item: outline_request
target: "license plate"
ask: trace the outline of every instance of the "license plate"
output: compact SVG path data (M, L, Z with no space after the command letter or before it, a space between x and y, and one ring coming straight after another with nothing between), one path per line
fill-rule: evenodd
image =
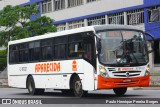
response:
M124 82L131 82L131 79L126 79L124 80L122 81Z

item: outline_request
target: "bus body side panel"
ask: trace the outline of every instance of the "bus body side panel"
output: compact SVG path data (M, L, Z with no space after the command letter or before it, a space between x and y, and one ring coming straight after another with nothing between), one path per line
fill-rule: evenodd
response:
M76 73L80 78L81 79L83 80L83 61L84 63L83 59L75 59L77 60L73 60L57 61L52 62L55 63L60 63L60 69L57 70L59 71L55 71L51 73L44 73L46 74L37 73L40 75L35 74L34 77L35 82L36 86L36 88L45 88L62 89L70 89L70 79L72 75L72 74ZM45 62L41 62L40 64L44 63ZM57 69L56 66L55 69Z
M83 86L83 90L95 90L95 86L94 83L95 85L94 80L94 68L91 64L86 61L84 61L83 65L84 75Z
M83 74L84 76L83 66L84 60L82 59L75 59L77 60L73 60L55 61L45 62L33 63L17 64L9 65L9 70L8 68L9 74L8 72L9 78L9 86L21 88L26 88L26 83L27 77L28 75L32 75L33 78L35 83L35 87L38 88L46 88L63 89L68 89L71 87L69 86L71 75L75 73L79 76L83 83Z
M58 73L53 74L44 76L40 75L35 75L33 76L35 81L36 87L37 88L41 88L45 87L45 88L62 89L70 89L70 80L73 73L74 75L74 73L78 75L81 80L83 88L83 90L93 90L95 89L94 82L94 74L93 70L94 70L92 65L84 60L82 59L78 59L80 60L73 60L63 61L59 62L61 63L61 71ZM75 66L76 64L75 70L72 68L74 68L73 65L74 67L73 61L77 61L76 62Z
M51 88L58 89L62 89L63 85L62 85L64 81L63 81L62 77L63 79L63 75L34 75L34 77L33 75L34 79L36 87L37 88Z
M8 81L8 85L12 87L22 88L26 88L26 83L25 85L27 77L28 76L9 76Z
M19 65L9 65L8 68L8 85L12 87L22 88L26 88L26 83L27 75L25 75L22 71L21 73Z

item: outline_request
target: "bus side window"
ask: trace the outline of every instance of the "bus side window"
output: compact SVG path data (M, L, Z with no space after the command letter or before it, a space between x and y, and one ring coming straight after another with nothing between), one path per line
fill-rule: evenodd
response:
M68 57L71 58L82 58L83 52L84 52L83 49L83 43L82 42L83 38L81 34L82 33L79 33L70 35L69 34L68 43L69 41L68 45L69 43L68 48Z
M41 40L41 52L42 58L40 59L45 60L52 60L53 56L52 43L52 39L44 39L46 40Z
M54 38L54 58L57 59L65 59L66 57L66 48L67 40L67 36L62 36Z
M54 58L57 59L64 59L65 58L66 50L66 45L65 44L61 44L59 45L55 45L54 48Z
M94 37L89 35L84 34L86 35L85 36L83 40L84 44L84 58L90 61L92 61L93 57L93 49L94 51L93 44L94 46L93 41L94 43Z
M23 44L19 44L19 62L27 62L28 60L28 53L29 55L28 47L28 43L21 43Z
M91 43L87 43L89 44L84 44L84 58L85 58L91 61L92 59L92 54L91 56L92 50L92 48Z
M19 54L18 49L19 51L18 46L19 45L13 45L9 46L9 51L10 49L9 54L9 60L10 64L18 63L19 61Z
M75 57L76 58L77 57L82 58L83 53L82 42L78 42L80 43L73 43L69 44L69 48L68 52L69 50L69 55L67 56L71 57Z
M29 61L36 61L40 60L40 41L33 41L35 42L30 42L29 45Z

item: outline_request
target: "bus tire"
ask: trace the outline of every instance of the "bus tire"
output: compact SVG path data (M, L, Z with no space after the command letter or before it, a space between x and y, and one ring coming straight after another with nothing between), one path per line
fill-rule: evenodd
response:
M44 89L36 89L35 86L34 80L32 76L30 76L27 80L27 88L30 95L40 95L44 93Z
M75 76L73 82L73 91L75 96L78 97L85 97L83 96L87 95L87 91L85 91L82 89L82 85L81 81L78 76Z
M127 91L127 87L123 87L125 88L114 88L113 90L115 94L119 96L123 96Z

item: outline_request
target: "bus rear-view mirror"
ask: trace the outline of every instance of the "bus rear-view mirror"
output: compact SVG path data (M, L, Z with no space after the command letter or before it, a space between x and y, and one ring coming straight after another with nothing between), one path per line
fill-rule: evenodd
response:
M151 34L145 33L145 36L147 41L146 42L148 50L148 53L152 53L154 50L154 38Z

